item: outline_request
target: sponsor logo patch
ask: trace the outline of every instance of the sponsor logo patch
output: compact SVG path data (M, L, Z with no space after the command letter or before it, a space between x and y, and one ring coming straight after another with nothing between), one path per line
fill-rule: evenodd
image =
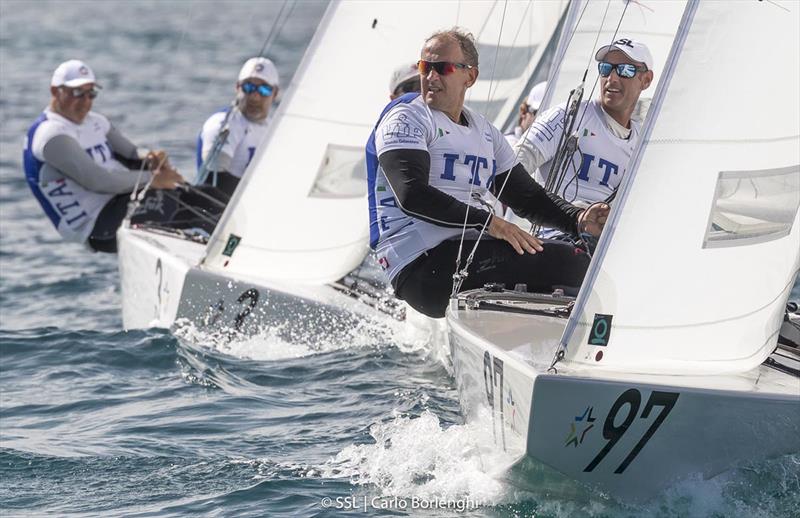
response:
M241 241L241 237L233 234L230 234L229 238L223 251L222 255L226 256L231 257L233 253Z
M609 342L613 315L595 314L588 342L590 345L607 346Z

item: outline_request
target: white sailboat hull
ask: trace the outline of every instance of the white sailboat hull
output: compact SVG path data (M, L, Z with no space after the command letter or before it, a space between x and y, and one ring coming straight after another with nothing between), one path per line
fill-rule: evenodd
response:
M709 477L735 466L800 451L800 377L765 365L739 375L698 376L652 375L560 370L556 373L547 373L565 319L451 307L447 315L454 372L467 421L491 414L494 429L492 449L506 452L508 477L514 484L536 491L538 485L559 475L627 501L643 501L690 475ZM800 366L800 360L794 353L793 368Z
M255 333L265 326L295 322L302 328L303 323L301 319L313 314L315 318L333 317L331 325L347 321L355 316L384 317L396 307L381 307L382 313L362 301L342 284L298 284L238 275L226 275L204 269L200 263L205 250L205 245L163 234L124 226L118 231L119 265L122 289L123 321L125 329L158 327L172 329L178 321L211 331L229 330L245 334ZM403 314L398 312L392 315L397 318Z

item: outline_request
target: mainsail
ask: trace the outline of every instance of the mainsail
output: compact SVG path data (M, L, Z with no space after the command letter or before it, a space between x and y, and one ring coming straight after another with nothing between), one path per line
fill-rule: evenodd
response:
M637 149L562 340L565 361L577 366L656 374L742 372L761 364L775 347L785 304L800 263L800 6L795 2L758 2L754 0L732 4L720 2L689 2Z
M475 33L481 54L480 75L468 102L495 122L504 120L513 111L525 85L565 9L567 0L548 2L430 2L414 5L404 2L333 2L329 7L280 106L263 141L208 246L203 267L229 274L307 283L322 283L336 280L355 268L366 255L368 240L366 178L363 149L376 118L388 100L387 81L395 67L418 59L423 40L435 30L459 25Z

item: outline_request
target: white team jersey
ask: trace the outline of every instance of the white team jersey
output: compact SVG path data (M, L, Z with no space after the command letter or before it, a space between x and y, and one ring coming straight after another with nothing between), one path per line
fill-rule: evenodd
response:
M83 243L88 237L102 208L115 195L89 191L70 178L61 174L55 168L51 168L47 178L41 178L40 172L44 165L43 148L53 137L60 135L67 135L75 139L96 163L106 169L126 168L114 158L106 137L110 127L109 121L102 115L90 111L81 124L76 124L47 108L29 130L24 153L26 178L36 197L60 234L67 241Z
M518 143L522 137L524 132L520 126L516 126L513 131L505 134L504 137L512 147Z
M377 159L383 152L399 149L414 149L427 151L430 156L429 184L462 202L485 210L484 205L470 197L470 191L484 196L487 192L487 186L496 173L510 170L516 162L514 152L499 130L483 117L465 107L464 114L469 124L465 126L454 123L443 112L428 109L421 96L402 96L381 118L368 145L367 155L370 195L371 245L376 249L379 262L391 279L406 265L423 253L450 238L460 237L462 231L460 225L451 227L440 226L408 215L399 208L391 188ZM478 232L468 231L468 236L474 238ZM372 143L374 142L374 156L370 158Z
M606 116L597 100L583 101L578 109L576 125L578 137L578 147L582 155L575 152L569 171L557 192L561 197L571 202L584 202L591 203L604 200L610 196L621 182L640 134L640 124L632 119L630 137L626 139L616 136L608 126ZM526 146L534 146L546 161L536 172L534 177L541 185L545 184L563 130L565 103L547 110L537 117L522 144L521 161L532 174L525 161L530 155L524 151Z
M267 128L267 121L250 122L237 108L229 119L229 134L221 152L231 157L231 161L229 173L238 178L242 177L265 133ZM200 136L200 142L198 148L200 155L198 166L206 159L212 148L228 110L223 110L212 115L204 124Z

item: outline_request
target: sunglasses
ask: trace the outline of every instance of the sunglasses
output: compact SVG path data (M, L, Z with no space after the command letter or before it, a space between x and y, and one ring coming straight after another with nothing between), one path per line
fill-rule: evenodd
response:
M68 91L72 98L82 98L87 96L91 99L95 99L99 95L99 91L96 87L88 90L82 90L78 88L70 89L64 87L64 90Z
M643 72L647 70L646 68L639 68L632 64L613 64L605 62L598 62L598 70L601 77L606 77L610 76L612 70L616 70L617 75L622 78L633 78L638 71Z
M263 97L268 97L273 94L274 89L271 85L265 84L257 85L251 82L245 82L241 84L242 91L246 94L251 94L256 91Z
M470 69L474 67L468 64L460 63L444 62L446 61L435 62L420 60L417 64L419 72L423 75L427 75L432 69L436 71L438 75L448 75L452 73L457 69Z

